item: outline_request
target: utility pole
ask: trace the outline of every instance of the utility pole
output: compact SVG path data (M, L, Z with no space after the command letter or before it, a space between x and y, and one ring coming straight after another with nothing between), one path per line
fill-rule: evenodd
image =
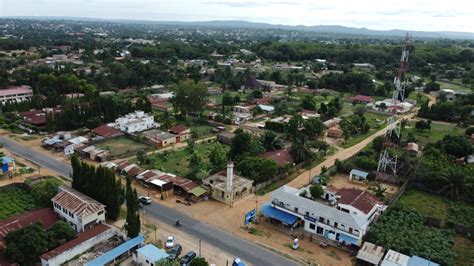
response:
M201 257L201 244L202 240L200 238L199 240L199 257Z

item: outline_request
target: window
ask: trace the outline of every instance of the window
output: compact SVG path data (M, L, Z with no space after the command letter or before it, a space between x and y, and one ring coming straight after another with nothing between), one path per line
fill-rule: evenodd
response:
M336 221L334 224L335 229L336 228L338 227L338 223Z
M340 210L347 213L349 213L351 212L347 209L341 208Z
M298 213L298 209L299 208L295 207L295 212Z
M311 223L310 222L309 228L313 230L315 230L315 224Z
M307 211L305 215L308 216L309 216L309 212Z

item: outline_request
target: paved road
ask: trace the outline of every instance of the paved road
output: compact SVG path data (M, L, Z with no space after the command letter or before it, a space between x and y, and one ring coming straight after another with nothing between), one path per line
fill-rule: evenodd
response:
M180 229L198 239L201 239L206 242L255 265L274 265L276 266L297 265L295 262L275 253L228 233L193 219L183 213L156 203L144 207L146 214L164 223L174 224L177 217L183 223ZM16 154L37 164L43 167L48 168L69 179L72 170L71 166L46 155L27 148L10 139L0 136L0 143L3 143L5 148Z
M44 155L26 147L19 144L15 141L5 137L0 136L0 143L3 143L5 148L19 156L31 161L36 164L40 165L42 167L47 168L66 178L70 178L70 174L72 171L72 167L68 164L57 160L49 156Z
M204 223L202 223L176 210L153 202L152 204L143 207L142 211L145 211L145 215L150 216L164 223L174 224L176 219L180 219L182 225L179 229L186 233L204 241L226 252L242 259L254 265L263 266L267 265L284 266L298 265L297 263L271 251L216 228Z

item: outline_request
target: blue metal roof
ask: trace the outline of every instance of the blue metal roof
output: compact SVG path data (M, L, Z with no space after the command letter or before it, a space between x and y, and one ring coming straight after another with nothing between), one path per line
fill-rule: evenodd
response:
M1 156L2 162L2 164L6 164L13 163L14 161L14 159L10 157L6 156L2 157Z
M280 210L271 206L270 203L265 203L260 210L262 214L266 217L272 218L280 221L285 224L292 225L293 225L297 222L298 217Z
M99 257L87 263L86 266L102 266L112 261L121 255L144 242L144 236L140 235L136 237L123 243L115 248L105 253Z
M158 248L152 244L149 244L145 246L138 249L137 252L142 254L152 262L156 262L169 256L165 251L159 248Z
M354 174L358 176L360 176L366 178L369 174L369 173L356 169L352 169L350 173L350 174Z
M439 266L439 264L420 257L413 255L415 256L412 256L408 263L408 266Z

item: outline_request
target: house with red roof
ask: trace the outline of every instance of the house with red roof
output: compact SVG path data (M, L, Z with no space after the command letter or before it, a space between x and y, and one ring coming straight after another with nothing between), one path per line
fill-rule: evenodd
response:
M371 96L361 95L355 95L357 96L349 97L348 96L348 100L352 102L363 104L366 104L374 102L374 100Z
M17 230L38 222L41 222L44 228L47 229L51 228L60 218L59 215L49 208L42 208L33 210L11 217L0 222L0 253L5 249L4 238L9 232Z
M312 199L309 186L299 189L287 186L284 186L272 192L270 202L261 207L261 213L266 217L272 220L280 221L283 225L293 227L301 224L303 228L310 233L341 244L349 246L361 246L364 235L366 234L375 218L387 207L375 196L366 191L351 188L335 189L331 187L326 187L325 192L320 198Z
M176 125L169 129L169 132L176 135L176 143L184 142L185 141L191 138L191 129L184 125L180 124L178 125Z
M262 158L269 159L273 160L279 167L283 167L287 165L292 164L294 163L294 159L289 150L287 149L278 149L280 150L270 151L266 152L261 155Z
M83 231L93 227L97 224L105 222L105 205L102 204L88 196L72 188L64 186L60 186L59 191L51 200L53 204L54 211L65 220L78 232L83 232Z
M106 124L105 124L93 129L92 132L95 136L96 137L102 138L104 139L117 137L123 135L123 133L119 130L109 126Z

